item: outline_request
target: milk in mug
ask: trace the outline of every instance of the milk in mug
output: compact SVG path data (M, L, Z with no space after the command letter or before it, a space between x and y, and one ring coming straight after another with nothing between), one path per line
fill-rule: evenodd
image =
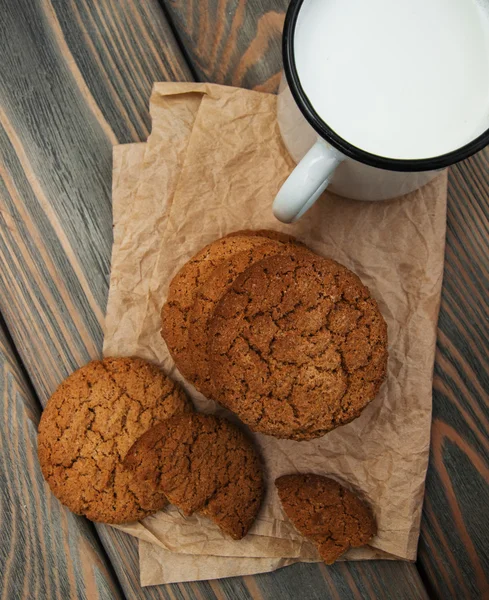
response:
M357 148L381 156L398 159L420 159L442 155L461 147L482 133L487 128L489 120L489 3L481 0L305 0L301 7L295 31L294 53L297 71L303 89L317 113L334 132Z

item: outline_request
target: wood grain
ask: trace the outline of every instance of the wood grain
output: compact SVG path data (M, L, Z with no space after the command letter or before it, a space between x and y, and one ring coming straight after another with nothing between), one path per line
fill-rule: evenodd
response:
M431 459L426 488L427 492L422 524L418 566L432 595L439 598L481 598L489 596L489 514L487 510L489 494L489 264L489 149L450 170L449 185L446 263L439 327L439 338L434 381L433 428ZM196 71L203 79L272 91L276 89L281 66L279 22L283 21L288 2L280 0L211 0L204 2L177 0L161 0Z
M1 239L3 279L1 283L5 307L5 317L31 373L36 388L47 398L59 381L76 367L99 353L102 341L102 326L107 294L112 239L110 190L111 186L111 148L113 143L145 139L149 125L147 105L153 81L167 78L182 79L189 73L157 4L148 0L137 4L120 1L115 11L113 2L21 0L0 11L1 78L0 133L4 206ZM105 27L114 21L120 36L139 41L131 43L131 51L117 53ZM54 364L49 363L49 355L60 356ZM137 93L143 97L136 106L134 99ZM25 326L18 316L24 310L24 314ZM126 68L126 79L119 74Z
M489 598L489 421L489 271L487 259L489 250L489 149L450 170L446 259L434 383L433 420L430 466L427 479L418 564L432 595L438 598Z
M123 598L118 582L92 525L82 518L76 516L56 502L42 476L37 457L37 429L41 408L34 396L0 324L0 487L2 491L0 506L0 524L2 532L0 542L0 598L13 599L65 600L81 598L102 599Z
M147 107L153 81L191 76L158 4L149 0L134 2L21 0L10 3L0 11L0 86L0 307L40 401L44 404L61 380L77 367L100 355L103 336L102 326L107 295L112 237L111 195L111 156L113 143L144 140L150 125ZM97 526L98 532L128 597L166 597L157 590L140 591L136 541L109 527ZM53 545L48 549L63 560L63 545ZM51 497L54 513L60 509L57 501ZM89 570L91 557L88 553L84 558Z
M164 7L175 29L196 74L202 80L272 92L277 91L281 70L281 36L286 8L290 2L285 0L161 0Z
M358 563L344 562L329 566L303 563L291 566L274 573L242 578L253 599L290 599L321 600L325 598L334 598L338 600L365 598L372 598L378 600L405 600L426 599L429 598L413 564L390 561L376 561L367 563L363 562ZM225 590L227 583L225 579L221 584Z

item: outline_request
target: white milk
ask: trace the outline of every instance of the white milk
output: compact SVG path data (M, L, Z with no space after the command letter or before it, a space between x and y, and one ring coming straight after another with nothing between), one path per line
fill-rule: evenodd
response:
M463 146L489 127L489 3L473 0L305 0L298 18L294 43L296 64L302 86L317 113L339 136L363 150L389 158L415 159L439 156Z

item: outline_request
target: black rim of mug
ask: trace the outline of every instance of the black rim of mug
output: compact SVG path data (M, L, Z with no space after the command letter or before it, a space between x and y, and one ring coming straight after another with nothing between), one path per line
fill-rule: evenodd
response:
M373 154L356 147L335 133L321 118L314 109L301 85L295 62L294 51L294 33L299 13L304 0L292 0L287 12L284 27L282 46L284 69L288 84L294 99L305 118L321 137L346 156L370 166L392 171L413 172L429 171L441 169L466 159L482 149L489 144L489 129L467 144L460 148L449 153L435 157L422 159L392 159Z

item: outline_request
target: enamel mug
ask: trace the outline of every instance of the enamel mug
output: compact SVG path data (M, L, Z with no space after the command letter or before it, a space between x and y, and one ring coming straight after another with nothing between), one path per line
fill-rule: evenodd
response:
M318 19L322 18L319 12L322 7L337 0L292 0L285 20L283 40L283 51L284 71L279 91L277 106L279 127L285 146L297 165L276 196L273 207L274 215L280 220L287 223L296 221L312 206L326 188L341 196L358 200L377 201L391 199L414 191L427 183L436 176L439 170L466 158L489 144L489 92L487 96L488 103L487 121L470 133L466 142L445 153L414 158L394 158L362 149L337 133L330 124L323 109L322 118L304 88L296 59L296 40L307 40L309 32L299 28L311 27L311 19L301 19L301 11L306 7L309 11L318 9ZM363 6L379 6L387 0L374 0ZM321 60L318 59L317 78L322 76ZM358 4L357 0L342 0L342 4ZM345 43L356 44L352 33ZM389 0L391 8L401 4ZM461 0L442 0L455 3ZM342 48L338 46L337 51L342 53ZM428 4L433 0L422 0Z

